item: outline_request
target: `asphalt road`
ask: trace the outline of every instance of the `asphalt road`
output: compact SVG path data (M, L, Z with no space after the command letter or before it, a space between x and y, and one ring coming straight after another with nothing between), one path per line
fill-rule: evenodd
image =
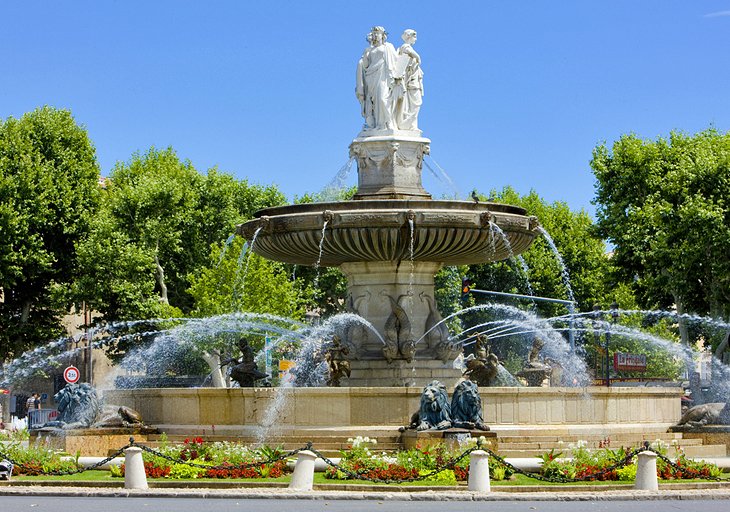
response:
M5 512L197 512L209 510L216 512L241 512L245 511L260 512L288 511L305 512L315 511L338 512L359 512L364 511L393 512L479 512L653 512L690 511L713 512L727 512L730 508L728 500L671 500L573 501L569 502L557 501L480 502L438 501L338 500L223 499L208 498L90 497L16 496L0 496L0 511Z

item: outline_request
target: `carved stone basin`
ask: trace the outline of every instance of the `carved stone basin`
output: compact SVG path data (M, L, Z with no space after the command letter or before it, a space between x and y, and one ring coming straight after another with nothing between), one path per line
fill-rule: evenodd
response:
M443 265L460 265L502 260L525 250L537 234L537 221L520 208L501 204L460 201L418 200L361 200L341 202L304 204L270 208L257 212L257 218L239 226L238 233L250 241L255 238L252 250L265 258L294 264L332 266L338 266L350 262L398 261L433 262Z

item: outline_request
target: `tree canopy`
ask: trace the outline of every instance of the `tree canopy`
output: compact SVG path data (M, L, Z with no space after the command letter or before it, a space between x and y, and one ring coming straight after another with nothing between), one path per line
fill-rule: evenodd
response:
M143 155L135 154L129 162L118 163L110 175L99 215L95 218L91 233L79 246L83 273L76 289L77 296L86 300L97 310L114 319L145 318L160 314L160 303L187 313L195 308L193 297L188 293L189 277L209 265L211 244L225 240L234 230L235 225L251 217L256 209L281 203L284 196L274 187L254 186L212 169L205 175L198 172L189 161L180 161L173 149L158 150L153 148Z
M11 357L34 345L64 332L60 320L70 307L69 286L78 275L75 244L87 234L90 221L97 209L99 200L98 183L100 174L94 149L85 129L77 124L69 111L45 107L23 115L20 119L10 118L0 121L0 284L3 299L0 303L0 359Z
M597 180L595 199L599 230L614 246L615 266L624 279L632 283L642 306L666 308L675 305L679 313L689 312L727 318L730 313L730 210L727 202L730 195L730 134L721 134L712 128L692 136L674 131L668 137L655 140L643 140L632 134L621 137L610 149L604 143L595 148L591 164ZM681 335L687 341L687 331Z

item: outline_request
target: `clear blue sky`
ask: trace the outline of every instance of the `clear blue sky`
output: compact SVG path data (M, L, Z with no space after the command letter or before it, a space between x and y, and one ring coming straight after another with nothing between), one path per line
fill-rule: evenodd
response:
M254 183L278 185L289 197L322 189L347 160L347 147L362 125L354 89L355 67L371 25L384 25L396 47L405 28L418 30L417 50L423 59L425 96L419 124L432 142L432 156L467 195L473 187L483 192L510 184L523 193L533 188L550 201L564 200L574 209L589 209L594 192L589 163L593 146L631 131L649 139L677 130L694 133L712 125L723 132L730 129L730 0L678 0L409 2L225 1L48 1L4 2L0 8L0 117L17 116L44 104L70 109L94 140L103 175L137 151L172 146L201 171L213 166ZM426 180L428 189L436 195L447 191Z

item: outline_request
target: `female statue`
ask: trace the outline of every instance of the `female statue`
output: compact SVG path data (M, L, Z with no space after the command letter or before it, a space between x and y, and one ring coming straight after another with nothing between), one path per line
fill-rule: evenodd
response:
M365 120L365 129L395 129L394 116L392 100L392 91L394 84L394 73L397 54L392 44L386 42L387 35L383 27L377 26L372 28L368 38L370 45L364 52L357 66L356 95L362 106L362 114Z
M405 130L418 130L418 114L422 104L423 90L423 72L420 66L421 58L413 48L417 38L417 32L412 29L406 29L402 35L403 44L398 51L399 56L407 56L409 60L403 76L399 81L399 91L396 103L395 116L398 129Z

